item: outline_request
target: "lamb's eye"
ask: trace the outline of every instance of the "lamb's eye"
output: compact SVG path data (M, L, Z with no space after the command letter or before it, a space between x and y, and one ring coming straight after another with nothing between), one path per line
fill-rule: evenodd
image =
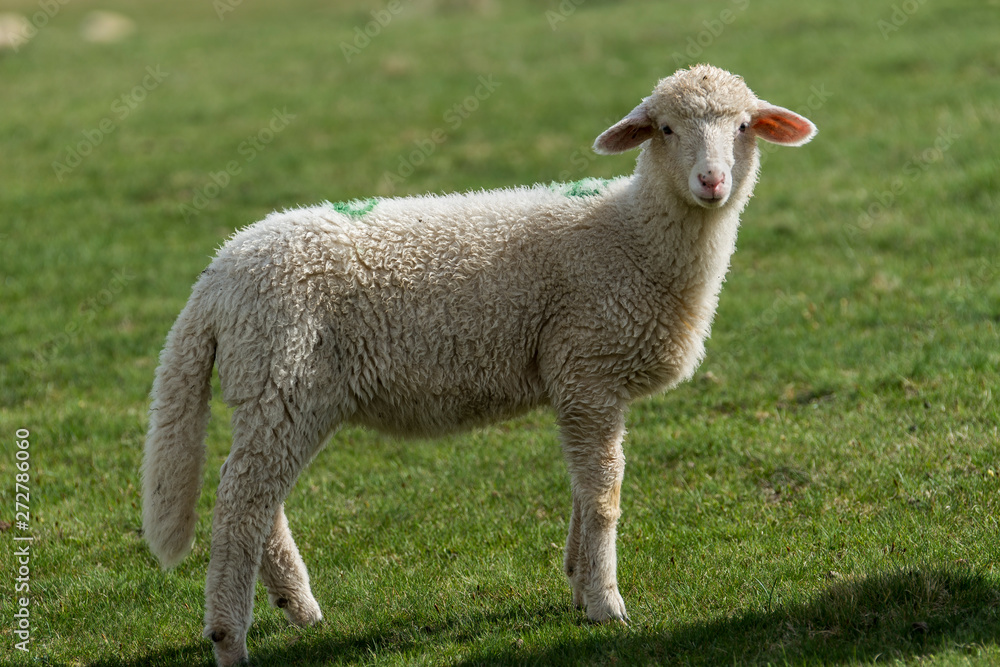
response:
M669 135L673 134L673 130L668 126L664 125L661 129L664 135Z
M741 133L745 133L748 128L748 123L744 122L739 126L739 130Z

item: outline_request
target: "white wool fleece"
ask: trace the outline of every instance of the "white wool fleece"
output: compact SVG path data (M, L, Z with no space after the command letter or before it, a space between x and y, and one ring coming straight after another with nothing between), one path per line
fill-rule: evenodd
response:
M354 421L402 434L432 434L507 417L565 393L561 371L591 375L616 400L626 401L688 377L698 362L735 238L736 217L706 210L684 224L651 224L650 213L632 206L638 184L619 178L589 196L567 196L546 187L374 201L372 209L357 219L326 205L274 214L231 238L195 288L196 297L209 300L219 344L217 361L227 403L238 404L259 395L266 379L285 391L322 381L336 394L316 398L338 409L335 421ZM268 330L263 350L261 328Z

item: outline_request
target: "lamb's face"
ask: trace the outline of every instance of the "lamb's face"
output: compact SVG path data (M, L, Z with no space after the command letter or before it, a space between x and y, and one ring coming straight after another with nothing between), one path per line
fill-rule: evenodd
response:
M689 116L668 108L664 112L650 114L657 129L646 148L650 158L663 171L664 185L674 196L697 206L708 208L720 208L728 202L731 195L756 168L756 143L750 130L751 114L747 109L723 114Z
M660 81L651 95L624 118L601 135L594 144L598 153L618 153L645 143L642 165L647 180L659 181L663 189L675 199L696 207L719 208L730 202L733 193L742 192L741 200L745 203L758 166L756 138L787 145L799 145L810 140L816 130L810 121L792 112L757 99L740 77L711 66L701 65L677 73Z

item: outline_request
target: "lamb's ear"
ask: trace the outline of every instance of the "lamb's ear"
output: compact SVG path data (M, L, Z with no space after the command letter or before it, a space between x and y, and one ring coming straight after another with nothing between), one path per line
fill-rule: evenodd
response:
M811 140L818 130L813 123L804 117L787 109L761 101L751 120L751 127L755 134L766 141L778 144L792 146L799 146Z
M647 112L646 99L621 120L603 133L596 139L593 148L596 153L607 155L621 153L636 147L652 137L655 133L654 123L649 117Z

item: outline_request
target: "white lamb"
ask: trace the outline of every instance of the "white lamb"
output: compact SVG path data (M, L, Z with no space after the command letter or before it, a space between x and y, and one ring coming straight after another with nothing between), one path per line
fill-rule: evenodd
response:
M283 513L283 502L301 472L341 423L363 424L399 435L432 435L504 419L546 403L555 410L572 483L572 509L564 562L574 601L594 622L628 619L616 579L616 526L624 464L622 445L626 409L631 401L689 379L701 358L737 234L739 215L751 195L760 165L756 138L792 146L808 142L816 131L810 120L757 99L740 77L703 64L661 80L651 95L595 141L597 153L618 153L643 145L633 177L463 194L358 201L275 213L232 236L203 274L168 337L156 376L143 468L145 538L164 566L174 566L191 550L203 469L212 366L217 364L225 401L233 406L233 444L218 486L207 580L204 636L212 639L220 666L247 659L246 634L251 621L255 577L259 574L273 603L299 626L320 621L321 613Z

